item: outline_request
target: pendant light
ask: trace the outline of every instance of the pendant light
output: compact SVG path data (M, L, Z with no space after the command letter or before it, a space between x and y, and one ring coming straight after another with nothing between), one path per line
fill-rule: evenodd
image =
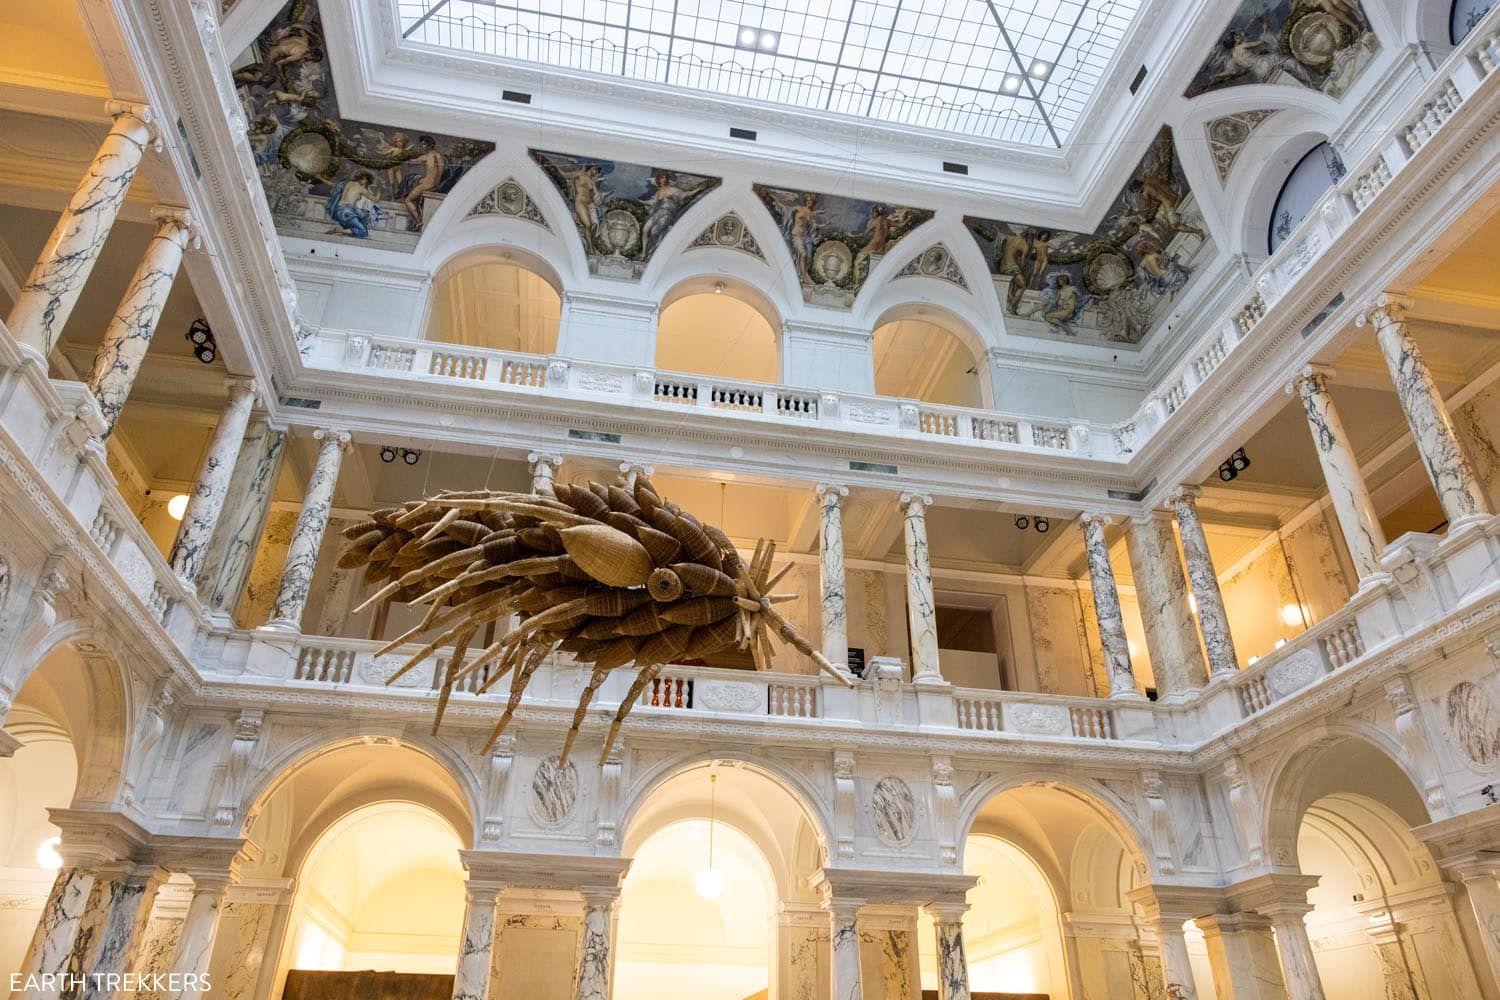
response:
M704 900L714 901L721 897L725 888L724 875L714 867L714 839L716 820L716 774L710 773L710 823L708 845L708 866L698 872L695 881L695 889Z

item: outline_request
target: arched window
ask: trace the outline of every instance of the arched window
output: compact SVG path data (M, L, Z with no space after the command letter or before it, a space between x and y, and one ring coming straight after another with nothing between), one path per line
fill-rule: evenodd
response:
M873 346L875 373L875 390L878 395L912 399L943 405L978 407L984 406L980 366L964 341L944 326L924 319L910 318L882 324L875 330Z
M1326 141L1320 143L1303 156L1292 168L1285 180L1274 204L1269 223L1268 252L1273 254L1312 210L1322 196L1345 175L1346 169L1336 150Z
M677 298L661 310L656 341L655 366L658 370L745 381L772 383L778 381L779 365L776 331L761 310L730 292L697 292Z
M554 353L557 344L561 303L559 295L548 281L533 271L507 260L466 258L440 268L434 280L426 339L459 345L544 355Z
M1454 0L1451 8L1449 30L1450 40L1455 46L1466 38L1494 6L1494 0Z

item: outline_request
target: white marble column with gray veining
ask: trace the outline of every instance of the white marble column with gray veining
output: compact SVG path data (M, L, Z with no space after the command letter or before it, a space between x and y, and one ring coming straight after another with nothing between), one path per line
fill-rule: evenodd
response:
M202 979L207 973L219 927L221 911L230 881L228 877L213 877L195 874L193 888L172 964L172 972L178 975L184 988L175 995L175 1000L191 1000L212 994L212 989L200 989Z
M940 680L939 649L931 561L926 529L925 509L932 504L932 496L920 494L904 494L900 497L903 519L906 561L907 604L911 648L913 680Z
M500 890L500 886L469 883L466 887L466 903L463 930L453 989L454 1000L486 1000L488 986L491 979L496 918L496 904Z
M822 652L830 662L847 670L849 646L848 639L848 624L847 591L841 507L842 499L848 495L847 487L822 482L815 488L820 507L820 573Z
M1427 364L1413 338L1405 318L1408 301L1382 294L1368 315L1423 462L1448 520L1454 526L1488 517L1490 513L1483 489L1458 439L1452 418ZM1361 316L1358 320L1362 326L1367 317Z
M1207 672L1188 598L1188 586L1179 556L1170 516L1160 511L1151 511L1144 515L1131 518L1126 532L1127 550L1132 570L1137 600L1158 688L1163 694L1179 697L1206 684Z
M932 904L926 907L928 913L933 917L937 948L938 1000L970 1000L969 973L963 938L962 916L967 907L963 905Z
M110 101L105 108L114 121L90 167L49 237L19 293L5 324L13 336L45 358L49 355L81 293L123 203L144 152L156 137L150 110L142 106Z
M611 915L619 894L615 890L598 892L585 890L583 894L585 910L576 979L575 1000L609 1000L611 961L610 949L611 935Z
M1200 488L1184 485L1168 501L1175 512L1188 576L1197 607L1197 617L1207 655L1210 675L1234 675L1240 667L1215 569L1197 506L1197 498L1201 492Z
M1109 678L1111 698L1143 698L1136 685L1131 664L1129 648L1117 586L1110 560L1107 540L1104 529L1110 518L1097 513L1085 512L1080 519L1083 532L1096 618L1100 634L1102 651Z
M1157 918L1153 923L1161 959L1166 995L1171 1000L1197 1000L1198 996L1196 989L1182 921L1168 918Z
M1293 384L1301 396L1332 504L1360 581L1382 572L1379 558L1386 545L1386 540L1359 467L1327 387L1328 372L1310 367L1300 374Z
M860 955L860 940L857 927L857 916L861 903L857 900L833 898L826 899L824 904L830 915L831 952L830 973L831 981L830 1000L863 1000Z
M555 478L563 459L559 454L540 452L530 452L527 457L531 475L531 492L537 496L555 497L554 486Z
M89 904L99 919L96 932L86 941L81 934L75 949L76 969L89 976L89 982L81 994L83 1000L100 1000L126 994L123 988L113 988L108 976L134 971L137 954L158 889L168 875L160 868L122 865L115 870L102 870L97 874Z
M1272 922L1289 1000L1326 1000L1304 918L1309 907L1305 906L1267 914Z
M105 331L86 382L99 405L105 426L103 436L109 436L117 422L146 354L182 261L183 254L192 236L192 219L185 209L159 207L152 209L152 216L158 224L123 298Z
M170 564L189 587L194 587L204 563L209 545L224 508L237 457L242 444L251 409L255 400L254 381L236 378L228 381L229 396L201 463L169 557Z
M93 872L82 867L70 866L59 870L43 907L42 912L19 970L23 977L55 975L65 972L77 939L82 919L94 882ZM56 995L55 991L39 995Z
M280 470L285 434L274 428L262 417L252 421L240 447L226 494L224 512L210 540L199 580L200 593L210 614L231 617L248 578L269 512Z
M316 567L317 559L330 513L343 452L349 445L351 438L348 432L331 429L318 429L313 436L321 445L304 495L304 499L290 543L276 600L268 627L298 632Z

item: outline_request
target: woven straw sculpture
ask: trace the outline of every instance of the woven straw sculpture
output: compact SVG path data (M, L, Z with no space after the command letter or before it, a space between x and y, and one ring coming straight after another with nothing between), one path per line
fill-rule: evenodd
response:
M613 720L600 759L606 757L631 706L669 661L704 657L734 646L750 651L759 670L770 670L772 632L841 682L850 683L774 606L797 596L770 592L790 566L771 577L775 543L762 539L747 566L723 532L662 498L644 476L633 485L556 485L554 497L489 491L450 492L378 511L343 532L351 542L338 563L341 568L363 567L366 584L385 583L357 611L386 599L430 607L420 625L383 646L377 656L422 636L427 642L387 681L391 683L449 642L455 647L443 677L434 728L436 732L455 684L477 673L481 693L510 676L510 700L484 747L487 751L511 721L532 674L556 650L595 667L580 699L560 757L566 761L593 697L611 671L633 663L639 671ZM518 624L492 644L470 655L472 640L485 626L517 614Z

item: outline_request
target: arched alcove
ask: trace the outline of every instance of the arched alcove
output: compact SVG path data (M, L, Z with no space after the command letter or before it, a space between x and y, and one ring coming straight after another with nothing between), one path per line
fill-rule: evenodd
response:
M561 312L561 299L556 285L540 267L528 266L527 258L510 250L465 253L439 268L433 280L424 335L425 339L460 345L541 355L551 354L556 351Z
M1453 45L1457 45L1469 36L1483 18L1494 7L1494 0L1452 0L1448 17L1446 41Z
M1324 194L1344 176L1346 169L1337 151L1326 141L1320 141L1305 152L1286 173L1273 203L1267 223L1267 252L1273 254L1315 207Z
M919 400L942 405L981 407L986 406L984 366L959 329L960 325L946 317L904 312L889 313L875 328L872 347L875 391L878 395Z
M658 370L753 382L775 383L780 379L778 316L768 300L749 286L734 280L701 278L683 282L663 299L657 327L654 364Z
M657 780L650 780L627 813L621 852L633 859L622 892L618 921L614 996L621 1000L742 1000L776 986L779 996L798 996L793 981L802 977L817 985L816 963L792 959L797 949L815 948L820 928L826 945L826 922L808 880L824 863L820 832L799 791L767 769L738 761L712 760L675 767ZM811 925L786 922L786 914L813 913Z

